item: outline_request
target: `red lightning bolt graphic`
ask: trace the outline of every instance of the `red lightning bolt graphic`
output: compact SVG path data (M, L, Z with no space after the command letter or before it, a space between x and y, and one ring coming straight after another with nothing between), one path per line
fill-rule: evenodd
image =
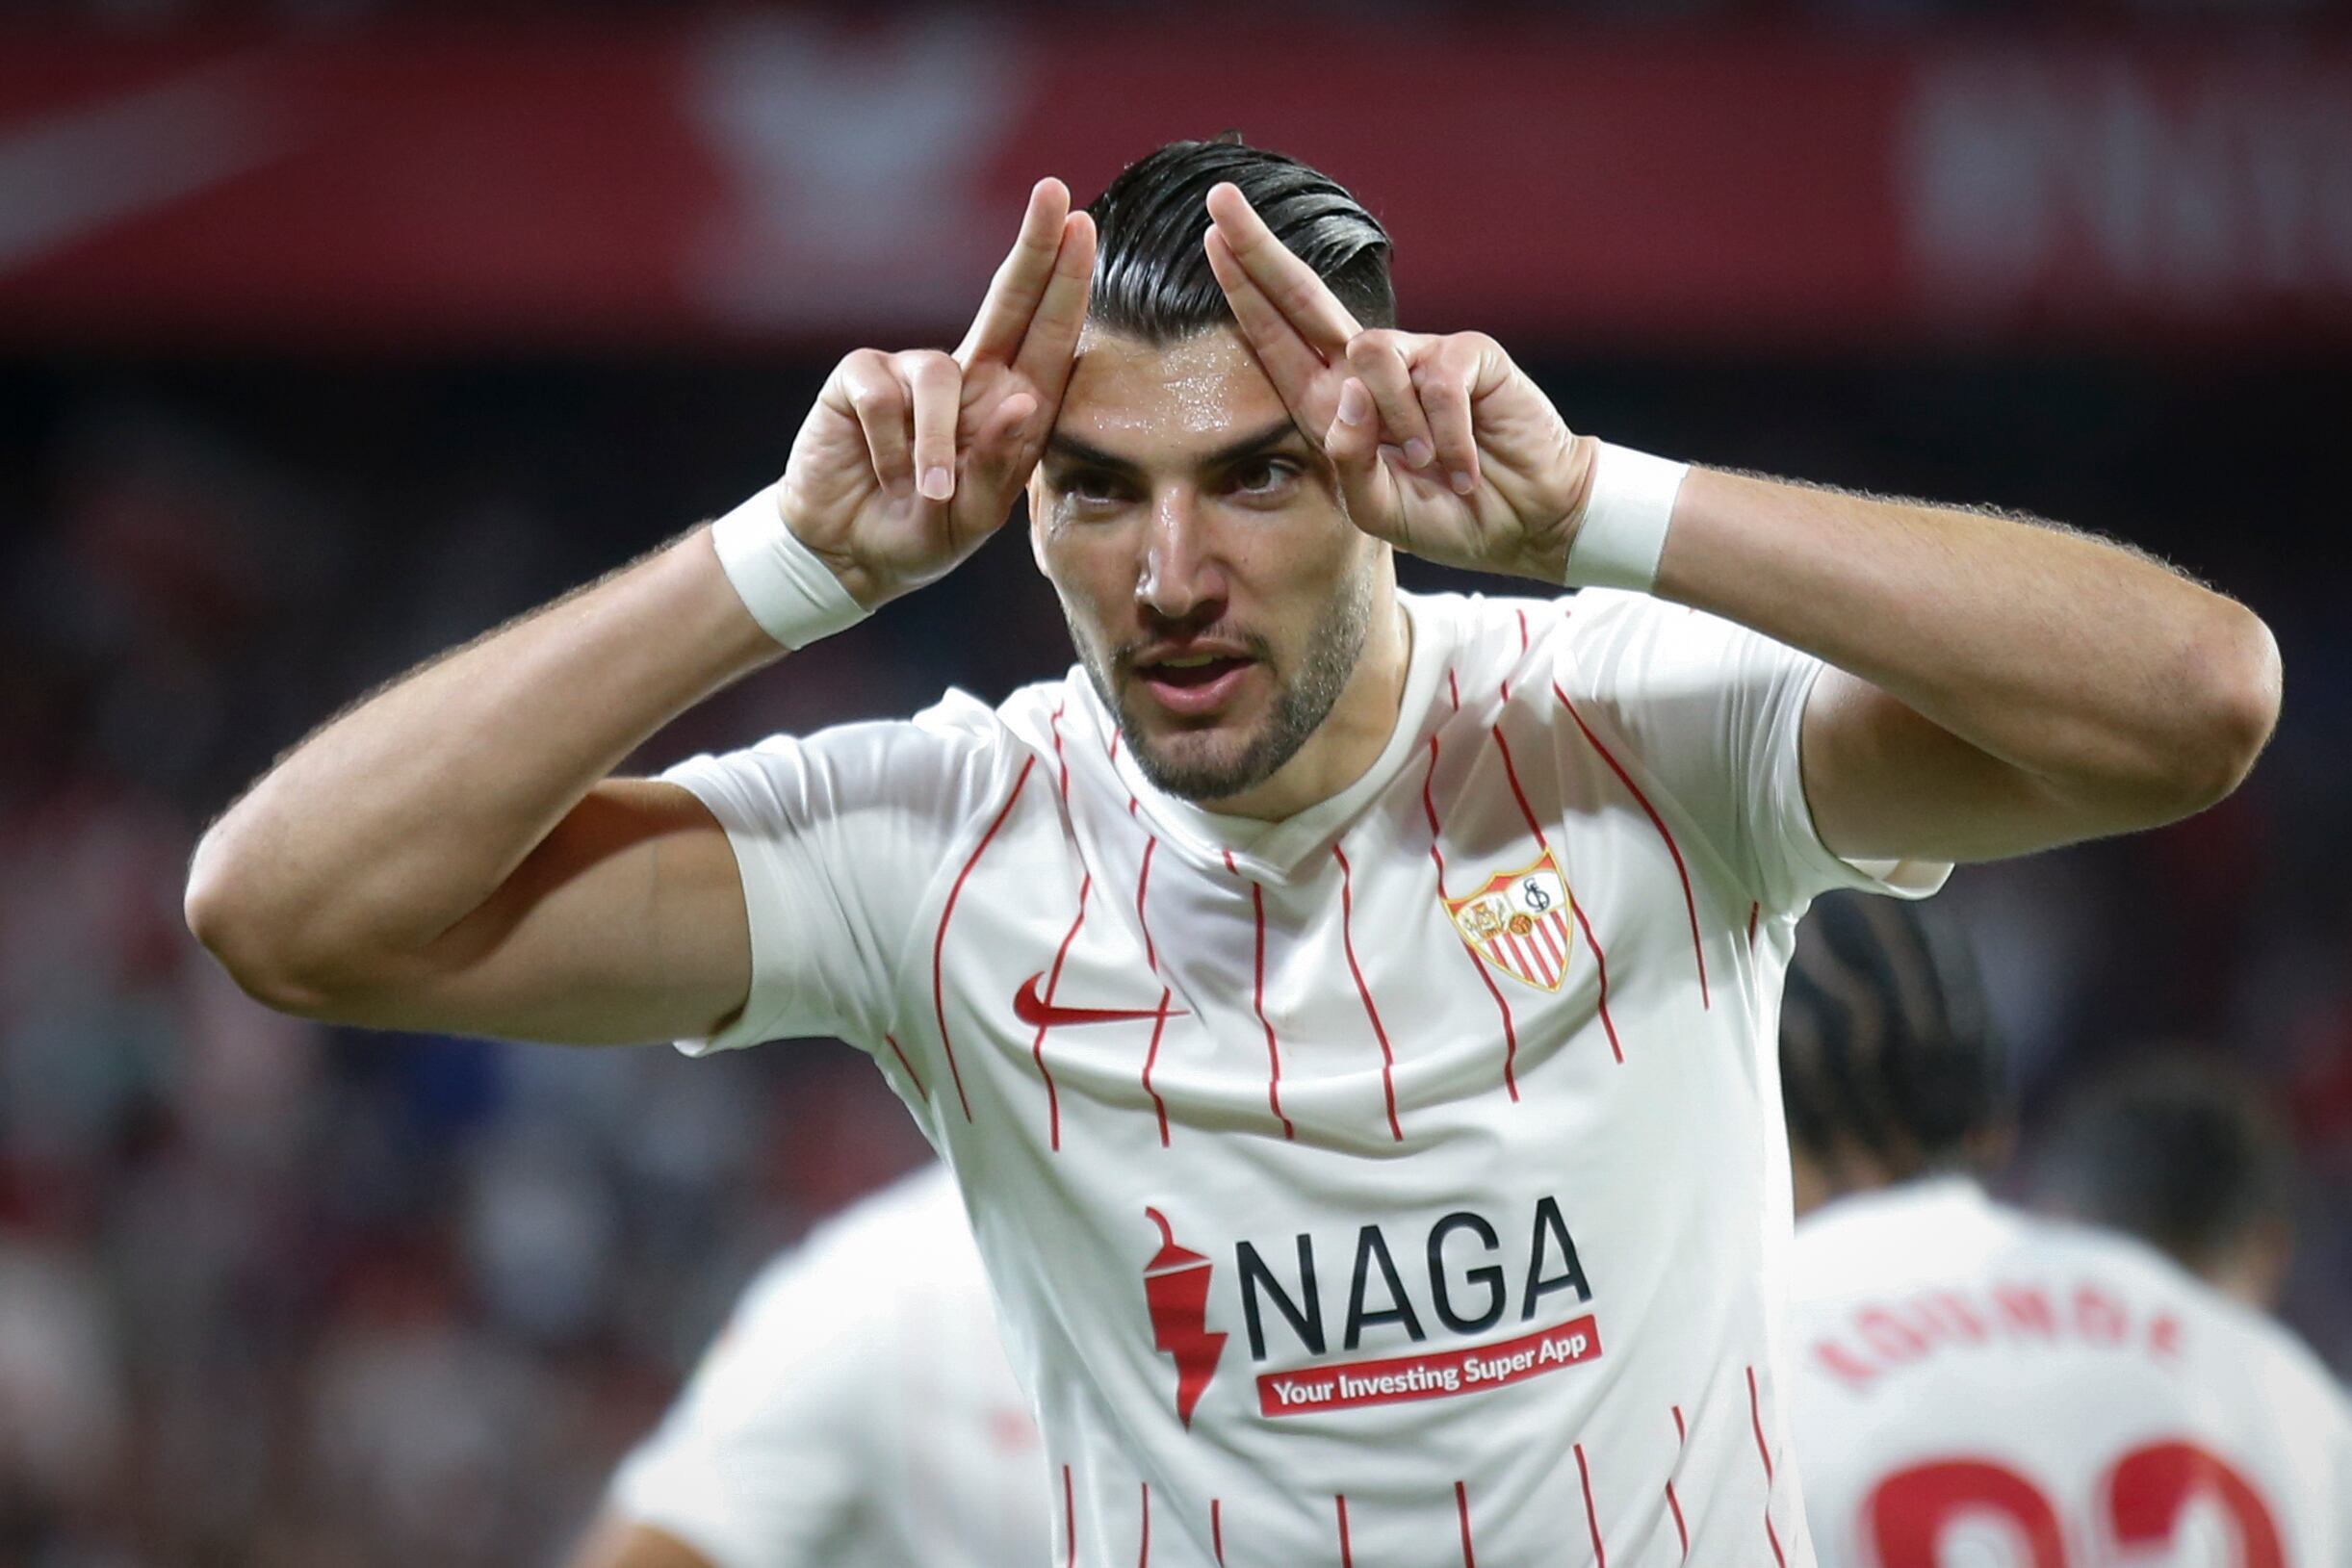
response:
M1154 1208L1146 1208L1147 1217L1158 1227L1163 1247L1144 1268L1147 1303L1156 1349L1173 1356L1178 1374L1176 1410L1187 1429L1195 1407L1214 1375L1228 1334L1206 1329L1205 1315L1212 1267L1208 1258L1176 1245L1167 1220Z

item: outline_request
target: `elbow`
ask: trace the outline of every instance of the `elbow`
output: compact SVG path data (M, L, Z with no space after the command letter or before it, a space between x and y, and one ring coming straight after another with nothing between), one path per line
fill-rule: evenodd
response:
M255 872L232 847L220 843L218 829L200 841L192 861L183 899L183 917L191 934L247 996L276 1011L321 1018L333 1014L334 990L319 980L319 966L295 937L300 923L272 909Z
M2264 622L2243 606L2231 602L2219 627L2195 646L2181 708L2188 732L2177 751L2172 784L2177 790L2178 814L2184 815L2210 808L2234 792L2248 776L2275 729L2282 701L2283 668L2277 643Z

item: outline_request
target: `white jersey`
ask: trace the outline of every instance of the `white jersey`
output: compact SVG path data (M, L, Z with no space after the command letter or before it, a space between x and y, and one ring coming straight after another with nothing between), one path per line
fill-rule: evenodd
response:
M2352 1563L2352 1415L2316 1358L2278 1325L2215 1292L2134 1239L1997 1207L1967 1180L1949 1177L1839 1200L1797 1227L1793 1409L1812 1523L1822 1564L1835 1568L2045 1568L2127 1562L2138 1568L2341 1568Z
M1003 1356L979 1260L952 1178L934 1167L847 1210L758 1275L660 1427L623 1463L610 1489L613 1511L685 1541L719 1568L995 1568L1040 1561L1047 1546L1049 1495L1030 1408Z
M1362 779L1279 823L1225 818L1158 793L1140 776L1085 674L1021 690L996 710L956 694L913 723L861 724L673 769L726 826L743 872L754 958L748 1006L709 1050L786 1036L839 1035L866 1046L961 1181L1017 1370L1037 1400L1052 1492L1055 1564L1557 1563L1568 1550L1618 1564L1810 1562L1785 1443L1780 1324L1791 1201L1774 1036L1796 915L1830 885L1933 887L1944 867L1850 867L1820 842L1798 777L1799 718L1819 662L1730 624L1640 596L1593 591L1557 601L1405 596L1413 646L1396 732Z

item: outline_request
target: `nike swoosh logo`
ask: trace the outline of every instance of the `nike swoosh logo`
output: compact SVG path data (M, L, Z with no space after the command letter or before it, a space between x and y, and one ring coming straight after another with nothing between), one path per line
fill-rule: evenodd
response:
M241 63L206 68L156 86L61 110L41 119L0 127L0 272L15 270L136 216L183 201L293 149L278 113L265 105L257 70Z
M1040 1028L1152 1019L1162 1015L1159 1008L1133 1010L1070 1008L1047 1004L1038 995L1038 984L1045 976L1042 970L1023 982L1014 999L1014 1014L1023 1023ZM1182 1010L1171 1009L1168 1016L1182 1015Z

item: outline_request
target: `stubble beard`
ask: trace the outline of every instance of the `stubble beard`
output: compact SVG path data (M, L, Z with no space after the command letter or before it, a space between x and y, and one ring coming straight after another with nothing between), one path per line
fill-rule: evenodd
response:
M1254 733L1218 748L1226 755L1173 757L1156 743L1114 691L1103 658L1092 652L1073 622L1072 638L1100 700L1116 720L1122 740L1147 781L1165 794L1201 804L1232 797L1264 783L1289 761L1324 722L1343 693L1360 658L1369 629L1375 574L1361 569L1343 581L1325 605L1309 634L1305 659L1295 679L1279 681L1271 709ZM1270 671L1274 668L1263 639L1248 636L1251 651Z

